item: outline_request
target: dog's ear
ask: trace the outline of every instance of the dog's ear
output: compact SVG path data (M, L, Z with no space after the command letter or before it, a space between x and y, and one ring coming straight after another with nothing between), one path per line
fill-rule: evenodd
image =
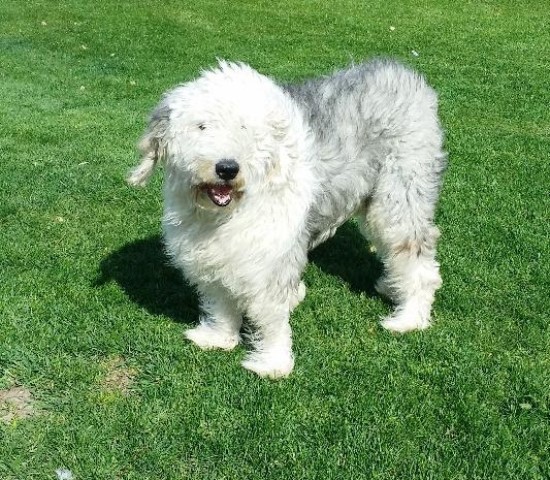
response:
M148 182L158 161L162 161L165 154L165 139L170 117L170 109L165 105L161 104L153 112L150 118L149 124L144 134L138 144L138 149L141 155L141 160L139 164L130 171L127 177L127 182L133 186L145 186Z

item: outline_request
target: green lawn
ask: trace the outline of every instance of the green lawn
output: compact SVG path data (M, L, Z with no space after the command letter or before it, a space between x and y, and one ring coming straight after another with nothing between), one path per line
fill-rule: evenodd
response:
M71 470L75 480L256 479L550 479L549 185L550 119L550 14L547 0L505 1L390 1L238 0L156 1L2 0L0 7L0 480L55 479L58 467ZM442 235L439 252L444 283L435 303L435 326L425 332L396 337L382 330L377 321L391 308L372 292L379 267L352 223L345 226L334 239L313 253L305 277L309 295L292 316L297 367L289 379L277 382L260 379L239 367L245 352L202 352L183 340L182 331L197 318L196 298L174 270L165 265L160 238L160 174L146 190L131 190L124 182L125 173L138 160L134 148L148 114L164 90L214 64L216 57L246 61L262 72L288 82L323 73L380 54L399 58L423 72L439 92L450 160L438 215Z

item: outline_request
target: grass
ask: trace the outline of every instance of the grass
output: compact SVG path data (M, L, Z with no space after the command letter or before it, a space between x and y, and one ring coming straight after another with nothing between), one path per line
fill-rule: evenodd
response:
M548 202L550 134L548 79L550 51L550 16L545 1L452 2L447 0L399 2L246 1L142 2L27 1L3 0L0 39L0 249L0 399L19 393L19 402L0 405L0 479L55 479L55 470L64 466L78 479L533 479L550 478L550 378ZM284 81L298 80L379 54L400 58L422 71L439 92L451 159L437 219L443 233L439 253L444 282L435 306L436 325L426 332L396 337L381 330L376 321L390 308L371 292L379 268L352 223L314 253L305 275L309 295L292 317L297 365L293 376L281 382L261 380L240 368L242 348L230 353L202 352L182 340L182 331L197 318L196 296L164 262L159 235L160 177L145 192L128 189L122 178L135 159L134 147L149 111L164 90L191 77L218 57L243 60Z

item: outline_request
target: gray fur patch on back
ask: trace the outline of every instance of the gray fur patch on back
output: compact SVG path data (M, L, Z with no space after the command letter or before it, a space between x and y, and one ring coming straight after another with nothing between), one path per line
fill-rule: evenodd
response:
M310 213L309 223L313 238L311 243L312 247L330 237L337 227L358 209L365 200L375 194L382 176L387 187L389 181L395 189L416 190L414 202L423 202L435 206L446 164L446 156L442 150L443 134L437 115L437 94L428 86L423 77L397 62L389 60L373 60L335 73L300 84L282 86L301 108L315 138L317 156L314 168L323 185ZM415 180L420 176L423 180L419 186ZM429 212L434 210L428 206L424 209ZM430 213L425 220L431 221Z

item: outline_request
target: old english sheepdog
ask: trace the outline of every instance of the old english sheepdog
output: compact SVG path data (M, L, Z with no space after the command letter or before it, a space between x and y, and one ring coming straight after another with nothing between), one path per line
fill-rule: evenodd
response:
M301 279L309 251L332 236L340 225L354 215L386 268L375 288L397 305L392 314L381 322L383 327L396 333L428 328L435 291L442 285L435 255L439 231L433 222L447 157L442 149L443 136L437 112L437 96L420 75L392 60L375 60L297 85L281 85L244 64L221 61L217 67L201 73L198 78L168 91L154 110L139 146L142 162L129 173L128 182L133 185L144 185L159 162L165 166L163 232L168 254L199 293L202 313L198 326L187 331L185 336L203 349L232 349L239 343L243 316L250 322L252 348L242 365L260 376L286 377L294 367L289 317L293 309L304 299L306 288Z

